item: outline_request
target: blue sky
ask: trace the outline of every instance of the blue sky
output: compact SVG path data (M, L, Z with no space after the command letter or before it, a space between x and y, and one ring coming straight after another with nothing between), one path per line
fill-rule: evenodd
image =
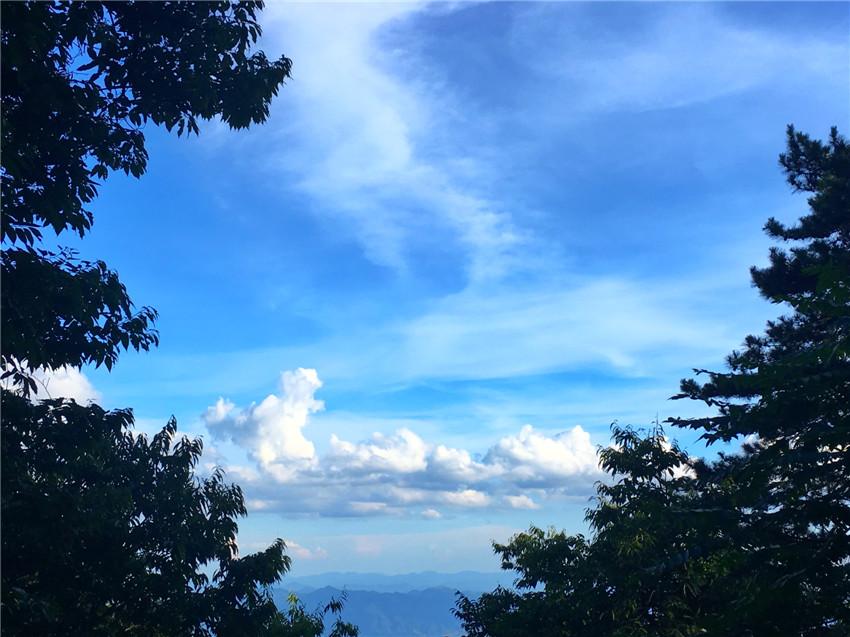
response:
M488 546L533 522L581 531L583 509L599 476L593 451L607 440L611 421L641 425L670 416L701 414L701 406L668 401L692 367L721 368L725 354L779 311L757 298L746 269L765 260L768 243L760 230L768 215L794 220L806 203L790 193L776 165L788 122L819 136L850 121L850 4L826 4L285 4L271 3L263 15L265 51L292 57L295 77L282 90L267 124L238 134L212 121L188 141L148 129L150 167L141 181L112 175L95 205L95 229L79 246L84 257L101 258L118 270L136 302L158 308L162 345L150 354L125 354L111 375L97 369L55 378L52 388L97 397L108 407L134 406L141 431L153 431L173 413L184 431L205 437L207 466L222 465L245 489L251 515L242 522L239 540L245 551L261 548L280 535L290 542L298 575L333 570L394 572L499 568ZM674 432L693 454L705 453L691 435Z

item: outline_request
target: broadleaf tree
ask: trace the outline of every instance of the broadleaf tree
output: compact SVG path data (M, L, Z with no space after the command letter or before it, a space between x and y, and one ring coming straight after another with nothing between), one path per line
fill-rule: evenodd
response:
M281 539L259 553L238 557L237 518L247 513L241 488L227 483L221 470L199 478L195 470L203 452L201 440L178 436L174 418L154 437L133 432L131 410L106 411L96 405L82 405L61 398L33 403L19 394L3 391L2 404L4 425L2 440L2 621L5 635L171 635L318 637L324 633L327 614L334 618L331 628L339 636L356 637L356 629L339 618L341 607L336 601L312 613L296 602L282 612L275 607L269 589L289 568L290 562Z
M26 387L27 369L96 364L112 367L121 348L148 349L158 343L154 310L146 307L136 311L117 275L102 262L80 261L72 251L37 247L46 230L57 235L67 231L83 236L94 222L89 207L103 181L115 170L138 177L145 172L148 158L144 132L147 123L185 134L199 132L199 120L217 117L236 130L266 121L271 100L292 71L289 58L270 60L254 47L262 31L257 20L262 2L9 2L0 4L2 59L2 171L2 314L2 361L6 375Z
M268 635L318 637L332 618L331 632L338 637L356 635L356 628L342 620L337 600L311 613L296 602L279 612L267 589L287 572L290 562L281 539L259 553L240 556L236 539L238 518L246 514L242 491L219 472L199 474L202 441L178 436L173 419L153 438L134 432L132 410L107 411L94 404L82 405L67 399L35 400L37 371L94 364L112 368L122 349L148 349L159 343L153 308L136 309L118 275L101 261L83 261L71 250L55 246L67 231L84 237L94 221L89 207L103 181L116 170L139 178L146 170L145 126L162 126L179 134L200 133L199 120L218 118L236 130L266 121L271 101L292 71L289 58L270 60L258 49L260 2L6 2L0 4L2 59L2 167L2 409L2 627L10 635Z
M681 637L689 635L831 637L850 633L850 231L850 147L834 128L825 143L789 128L781 166L793 191L808 193L809 212L791 227L771 218L764 227L770 237L790 244L790 249L772 248L769 267L752 269L752 282L767 299L784 307L787 314L769 323L763 336L747 336L742 349L729 355L727 372L694 371L708 381L684 380L675 398L700 400L717 412L708 418L672 418L669 425L696 430L707 444L731 444L710 460L687 457L658 426L644 432L616 426L613 445L600 451L600 462L611 478L598 486L597 503L587 511L590 537L532 528L495 547L504 568L517 571L517 590L500 589L476 599L460 596L456 612L470 637L492 637L532 635Z

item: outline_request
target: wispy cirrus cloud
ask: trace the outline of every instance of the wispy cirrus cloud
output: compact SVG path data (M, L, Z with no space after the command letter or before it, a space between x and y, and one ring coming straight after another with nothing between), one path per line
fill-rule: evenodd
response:
M429 312L405 324L400 348L394 349L407 366L399 373L414 378L501 378L600 366L628 375L656 373L664 366L676 365L686 352L692 362L717 357L740 341L741 326L731 323L725 303L719 300L712 307L695 307L691 296L681 294L690 285L690 294L699 294L698 281L644 280L621 277L572 278L539 282L536 286L502 285L498 291L473 287L439 300ZM737 316L744 325L749 319L743 311Z
M516 76L523 102L509 112L521 118L529 139L519 139L498 112L478 112L480 103L458 119L454 112L461 101L437 51L405 43L404 35L416 35L415 25L434 10L418 3L271 6L267 14L266 45L288 52L296 61L296 73L267 128L250 142L264 158L264 172L307 195L312 211L330 222L331 232L356 237L369 259L403 273L416 266L424 273L460 258L460 287L420 305L418 315L394 316L391 302L377 324L352 325L333 305L319 299L313 315L329 322L330 337L303 348L282 349L268 358L304 360L304 353L328 378L355 377L367 367L378 382L512 377L603 365L626 375L659 374L701 361L720 360L754 322L709 304L698 280L717 277L717 270L695 274L681 261L674 272L635 275L623 270L622 254L610 259L621 271L576 277L577 265L552 245L571 244L573 237L555 237L536 226L539 220L492 183L509 178L514 152L552 135L551 123L536 127L535 103L557 109L566 122L571 114L668 107L704 101L764 84L799 54L806 67L799 74L833 74L842 64L829 61L841 44L804 39L794 43L781 33L750 24L732 24L714 7L658 7L645 11L633 30L631 20L612 21L600 38L593 8L558 6L511 9L507 50L528 77ZM468 134L457 122L490 129L487 143L465 145ZM582 209L559 212L574 235L581 231ZM744 269L740 269L733 293L747 294ZM566 148L588 140L558 132ZM573 23L593 25L586 36ZM712 293L729 294L717 285ZM567 178L564 189L577 187Z
M846 39L805 36L793 31L777 29L777 25L763 20L744 22L727 12L727 6L679 3L667 5L621 7L617 18L590 4L556 5L533 5L518 13L511 30L510 45L517 56L526 60L528 69L550 83L555 93L570 96L565 115L626 111L677 108L726 97L793 78L807 82L817 79L843 79L847 72ZM605 28L598 28L603 16Z
M270 152L272 160L267 169L286 173L317 203L314 209L339 221L361 241L368 259L403 273L409 269L411 256L424 242L444 242L459 248L470 280L489 279L519 265L528 237L507 210L459 175L482 170L480 163L458 149L447 160L441 148L435 152L434 136L450 100L438 82L427 82L410 72L414 61L383 45L383 34L428 9L423 2L336 5L332 11L305 5L270 6L266 39L298 59L296 73L287 97L285 122L275 139L286 140L284 150ZM295 145L300 149L296 156L287 151Z
M296 62L295 77L282 93L268 124L245 137L246 156L259 158L264 188L297 191L331 236L358 241L367 257L416 283L445 268L452 282L408 306L398 289L365 288L360 296L381 305L367 320L355 320L333 300L336 289L293 294L302 314L322 327L310 341L212 356L229 363L208 368L245 370L232 382L248 392L250 382L261 384L280 365L307 361L321 369L325 378L352 383L366 377L371 387L442 380L495 379L602 367L626 376L678 377L688 366L716 362L750 330L759 326L763 313L747 287L745 268L735 266L735 284L729 285L716 233L694 231L684 240L656 240L652 233L664 226L672 236L685 225L681 211L661 214L662 205L639 207L634 216L593 226L598 210L588 212L582 204L536 212L522 203L542 184L513 175L517 158L542 172L561 159L570 168L574 148L599 144L596 134L556 126L540 109L567 123L621 111L638 111L698 103L763 86L781 72L794 81L821 81L843 71L846 44L833 38L801 37L754 21L742 22L711 5L573 6L503 6L507 37L495 47L473 39L465 49L441 32L430 41L419 26L438 11L450 16L469 10L469 5L351 4L336 5L271 4L264 15L266 49L288 53ZM651 143L625 159L660 175L673 159L659 156L682 144L678 135L646 134ZM605 148L597 177L564 169L556 188L581 191L588 179L608 180L608 170L624 160L617 148ZM649 271L631 272L630 253L640 244L658 245L661 265ZM174 381L217 392L223 381L185 374ZM582 271L578 243L595 245L597 272ZM493 75L490 57L497 52L510 58L510 76ZM613 183L599 194L621 208L633 206L614 200L631 197ZM504 91L513 101L499 102L488 93L495 79L514 89ZM704 209L692 226L721 224L722 217ZM558 158L532 155L543 142L561 146ZM727 156L720 141L699 162ZM285 279L288 272L269 264L270 279ZM482 91L482 99L464 100L465 91ZM452 72L464 68L464 85ZM465 55L474 44L480 56ZM345 264L339 270L356 270L357 264Z

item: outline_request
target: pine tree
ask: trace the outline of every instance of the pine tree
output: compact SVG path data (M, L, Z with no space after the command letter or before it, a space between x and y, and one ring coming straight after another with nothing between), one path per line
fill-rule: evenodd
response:
M728 356L728 372L695 371L708 381L683 380L678 398L699 399L718 412L710 418L670 419L670 424L699 431L707 444L729 443L743 450L722 452L710 462L686 457L658 426L643 434L628 428L614 428L614 445L601 451L601 465L612 477L598 486L597 504L586 513L593 534L589 539L533 528L496 547L506 569L518 571L517 591L500 589L475 600L460 596L457 613L470 637L540 635L570 637L681 637L687 635L793 637L829 637L850 634L850 285L850 148L834 128L825 144L789 128L787 150L779 161L793 190L808 193L809 212L791 227L770 218L765 229L771 237L791 244L790 250L771 249L769 267L751 269L754 283L765 297L791 311L768 324L764 336L747 336L743 349Z
M801 635L846 634L850 621L850 147L834 128L825 144L788 127L787 151L779 160L794 191L808 193L809 213L792 227L771 218L764 228L771 237L791 244L790 249L771 248L769 267L752 269L753 282L765 298L792 310L767 326L764 336L748 336L743 349L728 356L728 373L706 372L708 382L683 381L680 398L692 398L717 408L718 416L706 419L673 419L673 425L700 430L706 442L746 440L743 457L724 456L714 465L702 465L699 475L707 497L735 513L726 515L725 522L741 556L729 578L742 593L736 601L736 624L760 635Z

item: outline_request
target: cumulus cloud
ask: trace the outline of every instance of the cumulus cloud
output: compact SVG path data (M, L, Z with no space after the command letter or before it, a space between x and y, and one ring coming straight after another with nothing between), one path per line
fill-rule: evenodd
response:
M529 497L525 495L505 495L504 499L512 508L519 509L536 509L540 507Z
M34 371L32 375L36 383L36 394L31 398L38 400L64 398L72 399L81 404L100 401L102 397L84 373L78 368L65 366L57 369L40 368ZM7 379L2 382L5 388L13 391L17 389Z
M35 374L38 387L36 397L40 399L51 398L70 398L79 403L95 402L101 399L100 394L81 370L71 367L64 367L54 370L39 370Z
M531 425L525 425L517 435L502 438L488 453L485 459L487 463L500 467L519 484L531 486L550 484L555 479L583 475L591 476L597 472L596 448L591 443L589 434L578 425L569 431L550 437L535 431Z
M447 447L443 445L437 445L431 454L429 460L429 466L433 475L449 481L466 482L474 482L492 476L495 472L493 467L489 467L484 463L474 460L470 453L465 450Z
M463 489L455 492L440 492L440 498L448 504L464 507L481 507L490 504L490 496L480 491L473 489Z
M311 466L315 460L315 449L313 443L304 437L302 430L307 424L310 414L323 409L323 403L314 398L314 393L322 384L315 370L299 368L281 373L279 396L272 393L259 403L252 403L248 408L238 409L234 403L221 398L203 414L202 418L213 436L229 440L246 449L262 470L280 480L290 479L299 469Z
M579 426L553 436L526 425L516 434L502 437L481 454L428 442L407 427L390 434L376 433L364 441L347 441L332 433L327 452L320 455L305 434L311 415L324 406L314 395L322 384L315 369L300 369L282 374L281 392L241 410L222 397L202 415L213 435L226 437L244 449L256 464L256 469L237 465L229 468L250 492L250 508L334 516L419 515L430 520L442 516L440 509L460 510L493 507L534 510L538 505L525 491L553 495L586 495L601 474L590 435Z
M372 441L367 443L352 443L341 440L334 434L331 438L331 453L327 459L330 471L376 473L386 472L397 473L411 473L427 469L427 446L421 438L408 429L400 429L389 437L379 433L373 434Z

